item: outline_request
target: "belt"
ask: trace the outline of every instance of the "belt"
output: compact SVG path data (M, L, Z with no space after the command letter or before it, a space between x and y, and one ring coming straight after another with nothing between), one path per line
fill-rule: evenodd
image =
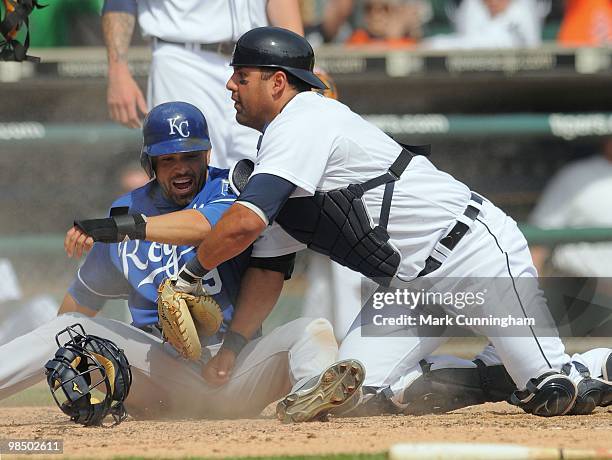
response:
M434 247L433 253L426 260L425 268L418 274L418 278L424 276L438 269L447 258L459 242L465 235L469 229L471 224L478 216L482 207L483 198L476 193L472 192L467 206L463 214L459 216L456 223L445 237L442 238Z
M227 41L211 43L182 42L174 42L154 37L153 39L154 43L170 44L183 47L186 49L193 51L204 51L216 53L223 55L231 55L234 49L235 43L234 41Z

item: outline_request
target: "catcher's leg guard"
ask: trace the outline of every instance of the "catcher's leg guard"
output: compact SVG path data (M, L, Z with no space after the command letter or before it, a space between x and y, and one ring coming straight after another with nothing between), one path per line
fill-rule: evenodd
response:
M526 412L535 415L547 417L552 416L565 415L573 408L577 395L577 389L575 383L566 375L554 372L549 372L536 379L531 379L527 384L526 390L513 392L509 402L521 408Z
M503 365L495 365L487 366L480 360L475 360L476 367L470 368L450 368L431 369L431 363L421 359L419 363L423 374L409 385L398 398L394 398L404 413L416 415L430 413L442 413L473 405L507 400L517 388Z
M359 391L365 378L365 370L362 364L356 360L344 360L331 365L317 377L310 380L300 389L288 395L278 403L276 410L277 418L285 423L294 422L301 422L324 419L332 412L342 411L354 402L354 398L359 396Z
M574 367L580 372L583 377L577 384L577 392L576 401L572 409L568 414L575 415L586 415L592 413L597 406L606 407L612 404L612 383L604 379L596 378L592 378L587 368L579 362L573 362ZM608 357L607 361L603 365L602 373L604 377L608 375L606 365L612 366L612 352Z

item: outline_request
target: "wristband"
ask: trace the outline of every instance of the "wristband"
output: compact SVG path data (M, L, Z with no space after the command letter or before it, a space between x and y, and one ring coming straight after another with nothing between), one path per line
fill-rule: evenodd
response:
M102 219L79 220L74 221L74 225L82 231L93 238L95 242L114 243L137 239L144 240L146 236L146 219L144 215L140 214L124 214Z
M188 261L178 274L179 277L182 278L190 283L194 283L205 276L209 271L203 267L199 261L196 252L196 254L192 259Z
M225 334L222 346L221 348L230 350L237 356L247 344L249 340L240 334L234 331L228 330Z
M146 220L144 215L140 214L136 214L134 215L124 215L112 217L114 220L117 228L118 240L123 241L127 238L133 240L137 239L142 240L146 239Z

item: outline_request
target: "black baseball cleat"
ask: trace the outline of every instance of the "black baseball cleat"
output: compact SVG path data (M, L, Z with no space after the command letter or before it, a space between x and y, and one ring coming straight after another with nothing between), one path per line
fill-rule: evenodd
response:
M551 371L537 378L530 379L527 383L525 390L515 391L511 396L508 402L521 408L526 412L534 415L546 417L565 415L571 411L574 407L577 396L577 389L576 385L567 375Z
M313 421L314 420L325 420L332 411L340 411L346 406L350 405L350 402L363 384L365 377L365 370L362 364L356 360L349 359L337 362L330 366L317 377L310 380L300 389L288 395L277 404L276 413L278 419L284 423Z
M597 378L592 378L588 377L581 380L577 386L577 396L574 406L570 412L571 415L586 415L592 413L596 407L606 407L612 404L612 382Z
M570 413L573 415L586 415L592 413L596 407L606 407L612 405L612 381L609 380L612 376L612 352L610 352L602 365L602 378L591 378L587 371L584 378L577 384L577 395L575 404ZM576 362L574 366L578 366Z

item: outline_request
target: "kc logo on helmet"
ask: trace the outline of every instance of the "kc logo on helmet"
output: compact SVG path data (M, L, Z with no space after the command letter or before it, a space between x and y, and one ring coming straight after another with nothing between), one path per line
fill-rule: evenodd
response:
M175 130L181 136L185 138L190 136L189 127L189 121L185 120L178 123L176 122L181 118L180 115L173 118L168 118L167 120L169 124L170 130L169 135L175 135ZM183 131L184 128L186 132Z

